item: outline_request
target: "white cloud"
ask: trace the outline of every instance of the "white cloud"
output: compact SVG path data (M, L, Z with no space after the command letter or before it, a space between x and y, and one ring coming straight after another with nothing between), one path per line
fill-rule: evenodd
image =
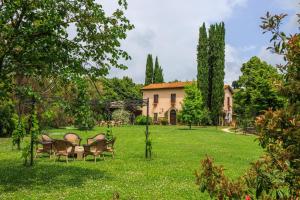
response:
M204 22L208 24L222 21L231 17L235 8L246 6L248 0L192 0L188 1L160 0L143 1L141 0L128 0L128 9L125 14L135 26L136 28L128 34L128 39L123 42L123 48L129 52L133 59L126 63L129 68L125 71L114 69L111 70L111 76L121 76L126 75L131 77L137 82L144 83L144 73L147 53L151 53L159 58L160 63L164 70L165 80L170 81L175 79L184 80L190 80L196 77L196 48L198 41L198 30L200 25ZM105 10L112 11L116 6L115 1L109 0L103 0ZM230 69L233 67L230 64Z
M300 7L300 3L299 0L277 0L277 4L282 7L282 8L291 10L298 11L299 7Z
M233 81L238 79L238 78L241 74L240 68L241 68L243 61L241 58L240 51L236 48L228 44L227 43L225 50L225 83L227 84L231 84L232 82Z
M246 52L252 51L256 49L257 47L254 45L250 45L248 46L244 46L239 48L239 51Z
M300 7L300 1L298 0L277 0L277 4L284 10L283 13L287 12L288 10L289 14L287 23L283 26L283 30L290 33L291 32L296 33L294 32L299 32L299 25L298 19L299 19L296 14L299 13Z
M273 53L269 50L268 51L266 46L262 46L258 54L258 57L267 62L267 63L272 65L275 66L278 64L284 64L283 56Z

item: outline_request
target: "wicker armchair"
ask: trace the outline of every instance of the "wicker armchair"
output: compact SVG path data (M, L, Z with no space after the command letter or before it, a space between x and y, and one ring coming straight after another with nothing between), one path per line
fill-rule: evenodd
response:
M106 149L107 145L107 144L106 140L97 140L92 143L90 144L83 145L84 149L84 161L88 155L92 155L94 156L94 160L96 163L96 158L101 156ZM103 158L104 160L104 157Z
M72 144L76 146L80 146L81 140L82 140L80 136L75 133L68 133L64 135L64 140L71 142Z
M107 141L106 146L105 152L109 152L112 153L112 157L114 158L115 151L114 146L116 139L116 137L114 137L111 141Z
M51 158L52 152L52 142L37 141L36 146L36 152L35 157L36 159L38 155L45 153L49 154L50 159Z
M60 159L60 156L64 156L66 157L66 161L68 164L68 156L72 155L74 160L74 157L75 145L72 143L68 141L64 140L54 140L53 145L54 155Z
M41 137L41 141L46 142L52 142L55 140L52 138L47 134L42 134Z
M105 134L103 133L101 133L94 136L95 137L87 138L87 144L90 144L97 140L105 140Z
M50 159L51 157L52 151L52 147L54 139L53 139L49 136L45 134L42 134L40 139L37 142L36 148L36 152L35 157L36 157L40 154L45 153L49 154Z

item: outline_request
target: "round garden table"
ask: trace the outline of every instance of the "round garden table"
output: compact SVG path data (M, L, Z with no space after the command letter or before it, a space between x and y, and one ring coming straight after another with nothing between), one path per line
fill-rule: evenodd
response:
M75 152L74 153L76 154L77 158L77 160L82 160L83 158L84 153L84 149L83 146L75 146Z

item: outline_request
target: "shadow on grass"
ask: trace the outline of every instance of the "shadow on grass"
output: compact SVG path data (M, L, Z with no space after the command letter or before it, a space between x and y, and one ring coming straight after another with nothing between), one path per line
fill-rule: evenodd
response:
M199 130L196 128L190 128L192 129L188 128L178 128L178 130L190 131Z
M191 129L188 127L184 127L178 128L178 130L198 130L206 128L208 128L208 126L192 126L192 128Z
M77 187L82 185L88 180L111 179L104 171L97 169L93 169L86 167L72 166L72 163L63 163L59 162L55 163L39 163L32 167L26 167L22 166L19 162L13 162L10 160L1 160L0 167L0 192L12 192L16 191L20 189L27 189L29 190L35 187L40 187L42 186L51 190L55 189L59 189L69 187Z

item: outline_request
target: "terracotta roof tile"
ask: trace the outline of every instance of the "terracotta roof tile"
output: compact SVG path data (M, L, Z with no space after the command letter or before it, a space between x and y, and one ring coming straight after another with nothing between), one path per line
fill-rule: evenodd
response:
M230 85L226 85L225 83L224 88L225 89L227 89L228 88L231 93L235 93L234 92L231 86Z
M142 90L146 90L163 89L180 88L184 88L186 85L190 85L194 82L192 81L188 81L186 82L177 82L165 83L161 83L151 84L143 87ZM233 93L233 89L229 86L231 85L224 85L224 89L228 89L227 88Z
M194 82L190 81L188 82L177 82L167 83L163 83L151 84L146 86L141 89L143 90L147 90L160 89L164 89L179 88L183 88L187 85L190 85Z

